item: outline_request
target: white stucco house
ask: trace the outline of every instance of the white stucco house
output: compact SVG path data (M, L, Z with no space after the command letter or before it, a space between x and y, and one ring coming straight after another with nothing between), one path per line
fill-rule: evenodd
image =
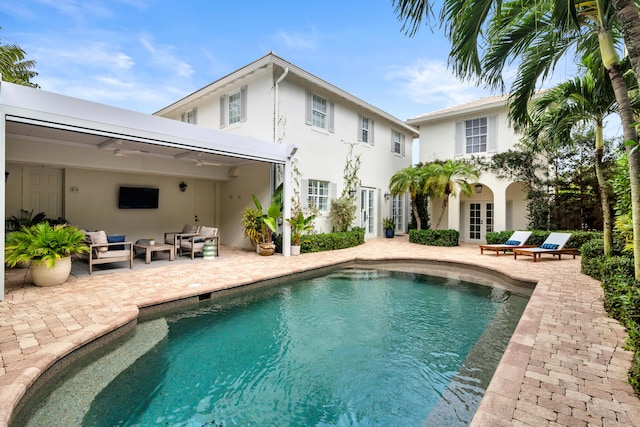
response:
M431 161L464 158L475 156L487 156L510 149L517 143L520 137L509 125L507 115L508 109L506 96L490 96L465 104L450 107L418 116L407 120L407 124L419 128L419 162L426 163ZM483 243L486 232L519 229L526 229L528 222L526 215L526 191L523 183L498 178L493 174L483 172L480 178L480 185L471 197L461 195L450 199L440 229L457 229L460 233L460 240L464 242ZM432 221L440 212L441 201L435 200L431 205L430 217Z
M388 189L390 177L399 170L412 164L411 151L413 139L418 137L417 130L403 121L296 66L270 52L257 60L192 93L155 113L155 115L225 132L273 142L277 145L293 145L297 146L293 194L298 195L302 208L315 207L321 213L315 223L317 232L330 232L331 226L328 215L331 199L350 192L358 205L356 225L364 228L367 236L382 236L382 217L395 218L398 232L406 232L408 219L407 198L403 196L390 197ZM344 169L351 148L352 158L360 155L361 165L358 174L361 184L355 188L345 188ZM228 188L239 187L234 182L242 182L247 173L240 164L229 172L230 182ZM221 202L251 206L251 199L238 199L232 194L222 194ZM274 184L281 179L277 171L272 171ZM225 233L229 232L230 224L225 224Z

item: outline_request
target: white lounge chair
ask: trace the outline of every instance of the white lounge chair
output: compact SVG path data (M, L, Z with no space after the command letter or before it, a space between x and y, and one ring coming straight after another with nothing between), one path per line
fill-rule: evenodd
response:
M539 247L529 248L513 248L514 258L516 260L518 255L532 256L534 262L541 257L542 254L549 254L556 256L560 259L562 254L572 254L574 259L578 252L578 250L574 248L564 248L571 235L570 233L551 233L545 241Z
M528 240L532 233L533 232L527 231L515 231L504 244L487 244L479 245L482 255L485 250L494 251L498 256L500 252L506 253L512 251L513 248L518 247L523 248L532 247L536 247L532 245L526 245L526 241Z

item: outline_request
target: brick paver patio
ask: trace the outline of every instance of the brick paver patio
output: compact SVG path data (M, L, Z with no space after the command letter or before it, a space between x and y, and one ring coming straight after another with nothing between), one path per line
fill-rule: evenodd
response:
M530 259L514 260L512 256L480 255L477 245L451 248L427 247L412 244L403 236L392 239L372 239L358 248L285 258L281 256L262 257L253 252L222 247L222 257L213 261L197 260L186 262L153 261L148 268L120 269L108 274L72 277L66 284L50 288L41 288L22 283L13 271L5 274L6 295L0 306L0 427L8 424L14 407L30 384L48 367L62 357L95 338L112 331L136 319L139 308L203 294L217 290L350 261L395 259L453 263L489 269L516 279L536 282L536 288L475 416L472 426L640 426L640 401L626 382L632 354L624 349L626 334L618 322L607 317L601 300L602 294L599 282L581 274L579 260L544 258L534 264Z

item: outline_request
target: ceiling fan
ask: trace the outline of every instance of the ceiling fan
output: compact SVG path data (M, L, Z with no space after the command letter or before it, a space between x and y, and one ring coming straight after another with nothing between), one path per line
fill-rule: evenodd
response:
M221 166L221 164L220 163L210 162L202 160L201 155L202 154L197 154L197 158L195 159L190 158L189 160L190 160L194 161L196 166L204 166L202 165L209 166Z

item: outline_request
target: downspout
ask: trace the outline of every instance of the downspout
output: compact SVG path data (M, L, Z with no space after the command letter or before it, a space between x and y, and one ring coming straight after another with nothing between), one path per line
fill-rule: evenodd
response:
M283 236L282 240L283 246L282 250L283 256L288 257L291 253L291 228L289 223L285 219L291 215L291 200L292 194L291 185L291 160L296 151L293 151L287 158L284 166L283 187L283 207L282 211L283 219ZM287 66L283 73L276 81L274 85L274 116L273 139L273 143L278 143L279 107L279 84L287 77L289 70Z
M274 85L274 119L273 142L277 144L277 132L279 119L278 114L279 116L279 84L287 77L289 70L287 66L284 71L280 77L276 81Z

